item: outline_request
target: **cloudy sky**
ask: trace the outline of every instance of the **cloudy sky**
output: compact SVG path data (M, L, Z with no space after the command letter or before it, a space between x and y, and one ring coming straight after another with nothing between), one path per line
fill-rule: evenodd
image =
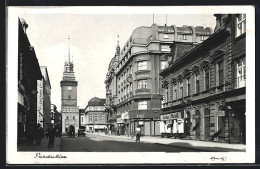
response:
M51 92L51 102L56 105L60 111L61 99L61 95L60 82L62 79L64 67L64 62L65 58L68 54L68 36L70 36L70 52L73 56L75 76L78 83L78 104L79 108L85 108L89 99L95 97L105 98L105 86L104 82L110 60L114 56L117 43L117 36L118 34L121 48L130 36L135 28L142 26L151 26L153 22L153 12L154 14L154 22L159 25L164 25L166 22L166 14L167 12L167 25L175 25L180 26L185 25L211 27L214 29L215 25L215 18L212 14L172 14L166 11L157 13L151 10L144 11L135 13L134 7L130 12L122 12L122 10L112 12L95 12L91 13L79 12L74 12L58 9L50 9L46 11L47 8L39 8L35 10L25 7L20 11L18 16L25 19L29 26L27 32L31 45L34 46L40 66L47 66L52 89ZM96 10L93 6L93 11Z

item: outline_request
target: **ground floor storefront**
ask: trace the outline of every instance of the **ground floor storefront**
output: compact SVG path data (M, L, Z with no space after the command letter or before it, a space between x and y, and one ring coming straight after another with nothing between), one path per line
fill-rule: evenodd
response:
M160 120L168 125L169 130L174 133L174 119L182 119L179 121L183 121L183 136L186 138L196 140L212 141L226 143L233 143L246 144L246 116L245 95L241 95L239 96L230 96L214 98L206 100L199 101L188 104L177 104L174 106L169 106L163 109L164 112L161 115L161 117L166 117Z
M107 125L105 124L87 124L85 130L88 132L103 132L107 131Z

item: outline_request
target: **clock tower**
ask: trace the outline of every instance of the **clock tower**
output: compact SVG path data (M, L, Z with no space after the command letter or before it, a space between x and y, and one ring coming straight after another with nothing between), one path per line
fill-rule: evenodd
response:
M70 57L70 37L68 37L68 55L66 59L65 60L64 67L63 78L60 83L61 89L61 103L62 123L62 131L63 133L68 131L70 126L74 126L75 130L75 134L76 133L79 127L79 109L77 105L77 87L78 83L75 79L74 69L73 71L74 66L73 62Z

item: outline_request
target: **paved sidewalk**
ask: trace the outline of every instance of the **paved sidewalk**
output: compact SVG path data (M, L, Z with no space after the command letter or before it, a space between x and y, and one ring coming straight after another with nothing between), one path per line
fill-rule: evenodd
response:
M35 139L34 141L34 145L33 146L29 146L26 142L26 144L21 144L17 146L17 151L35 151L39 152L43 151L50 152L60 152L61 138L55 137L54 144L53 148L48 148L48 140L47 138L43 138L41 141L41 146L37 146L36 143Z
M162 144L171 146L175 146L179 147L195 149L199 150L210 151L214 152L217 151L229 151L227 152L234 151L238 151L242 152L246 150L246 145L238 144L231 144L215 142L204 141L190 140L179 139L169 138L162 138L159 136L144 136L142 137L141 138L141 142L158 144ZM131 140L135 140L135 138L133 138L123 135L119 136L111 135L99 134L95 133L93 134L109 137L115 137L127 139Z

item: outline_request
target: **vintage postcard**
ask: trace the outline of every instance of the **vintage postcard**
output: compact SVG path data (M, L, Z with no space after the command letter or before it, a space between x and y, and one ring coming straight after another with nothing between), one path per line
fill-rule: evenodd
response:
M7 164L145 164L238 163L255 163L255 158L255 55L255 11L254 6L145 6L76 7L9 6L7 12L7 123L6 139Z

